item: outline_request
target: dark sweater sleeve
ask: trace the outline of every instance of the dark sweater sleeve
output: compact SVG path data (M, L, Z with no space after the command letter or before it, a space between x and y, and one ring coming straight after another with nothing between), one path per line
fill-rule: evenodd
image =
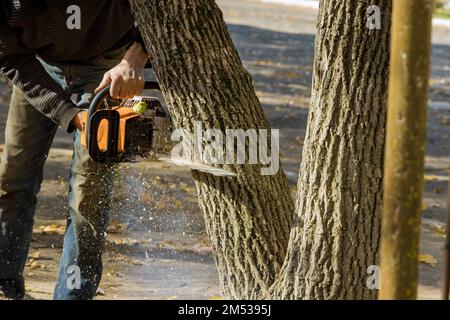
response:
M72 132L75 128L71 125L71 121L80 110L71 100L69 95L51 78L42 65L37 59L35 54L26 50L20 46L18 36L12 33L11 28L0 28L0 74L4 75L11 80L13 84L19 88L24 93L26 100L40 112L62 127L68 132Z
M145 43L141 34L138 28L136 26L134 29L134 41L135 41L141 45L144 50L146 50L146 48Z

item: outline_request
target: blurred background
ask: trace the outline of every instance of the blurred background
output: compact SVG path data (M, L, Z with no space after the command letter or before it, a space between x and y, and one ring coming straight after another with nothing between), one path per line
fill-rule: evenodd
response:
M184 169L157 162L142 162L118 166L116 173L113 211L106 244L104 277L97 296L101 299L220 299L220 289L212 255L190 172ZM315 32L318 1L310 0L216 0L224 13L231 35L246 67L254 77L254 84L264 110L272 126L281 130L281 152L283 167L289 181L292 193L295 194L310 97ZM450 1L437 1L433 32L433 58L430 95L428 143L426 162L426 187L424 199L419 292L421 298L438 298L443 265L442 260L445 231L448 172L450 164ZM58 269L67 211L68 174L72 151L72 137L61 131L57 135L46 164L45 177L40 194L31 250L26 269L27 291L29 298L50 299ZM4 129L10 96L10 84L3 78L0 84L0 151L4 148Z

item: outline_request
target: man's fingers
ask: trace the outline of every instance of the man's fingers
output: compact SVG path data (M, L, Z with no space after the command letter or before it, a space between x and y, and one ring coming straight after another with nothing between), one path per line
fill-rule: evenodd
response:
M75 115L71 122L73 126L75 126L78 130L82 131L84 128L84 115L85 111L82 111Z
M129 96L129 98L133 98L133 97L141 94L144 87L144 85L141 81L137 80L134 80L132 85L130 89Z
M114 73L107 72L99 86L95 89L95 93L97 93L104 88L110 84L110 93L111 97L116 98L131 98L142 93L145 83L142 77L136 78L126 78L113 72Z
M123 80L118 91L118 97L121 98L132 98L137 95L141 94L142 91L144 87L144 86L143 82L141 85L140 81L134 80L127 81Z
M112 81L109 73L105 73L103 79L99 85L95 90L95 92L96 94L100 92L103 88L107 87Z
M139 80L137 84L137 91L135 95L140 95L144 89L145 85L145 81L141 80Z
M122 89L123 83L122 79L120 78L115 78L111 83L110 92L110 96L114 98L120 98L120 94Z
M120 98L126 99L124 98L130 98L130 94L131 94L129 89L126 88L128 87L122 87L120 91Z
M137 80L133 80L129 85L126 94L126 98L132 98L141 94L144 88L144 82ZM125 94L125 92L121 92L121 94Z

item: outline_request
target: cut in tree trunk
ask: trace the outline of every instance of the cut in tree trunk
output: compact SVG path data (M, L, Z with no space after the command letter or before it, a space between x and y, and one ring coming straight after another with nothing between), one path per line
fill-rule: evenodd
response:
M385 192L384 204L381 261L381 299L417 299L419 253L420 221L423 187L424 166L429 82L433 4L433 0L395 0L393 8L392 49L391 56L392 63L389 84L389 107L387 133L386 164L384 188Z
M316 53L313 78L312 98L298 186L299 190L296 206L296 215L288 249L288 255L280 277L273 288L273 298L282 299L369 299L376 298L377 291L366 288L367 267L377 264L380 234L380 219L382 204L382 186L389 51L389 37L391 0L367 1L353 1L331 0L320 2ZM381 10L381 29L368 29L367 24L367 10L370 5L378 5ZM376 10L369 13L376 15Z
M131 5L168 105L177 128L193 129L194 121L201 121L203 128L228 129L268 129L269 125L264 116L254 90L251 77L244 68L227 30L221 11L213 0L129 0ZM286 252L294 209L286 178L281 170L274 176L262 176L258 165L231 165L227 167L237 173L237 178L224 178L193 171L196 183L200 206L205 216L207 231L211 240L220 277L220 283L227 298L254 299L267 292L281 268Z

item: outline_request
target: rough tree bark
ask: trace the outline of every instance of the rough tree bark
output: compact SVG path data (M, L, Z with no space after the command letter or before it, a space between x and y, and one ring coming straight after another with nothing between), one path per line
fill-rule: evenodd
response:
M313 80L312 98L298 186L299 190L296 205L296 215L288 249L288 255L280 277L273 288L272 297L282 299L371 299L376 297L377 291L366 288L367 267L377 264L380 234L380 216L382 205L382 186L389 51L389 37L391 0L367 1L354 1L330 0L320 2L318 29ZM370 5L378 5L381 10L381 30L367 28L367 10ZM376 15L376 9L370 13Z
M250 75L244 68L227 30L221 11L213 0L129 0L143 37L176 127L192 129L194 120L202 121L203 128L215 128L223 131L227 128L244 129L269 128L255 93ZM204 214L208 233L212 242L223 291L227 298L254 299L267 292L281 268L286 252L294 209L286 179L281 170L275 176L261 176L258 166L242 165L230 167L237 173L237 178L222 178L198 172L192 172L196 183L200 206Z

